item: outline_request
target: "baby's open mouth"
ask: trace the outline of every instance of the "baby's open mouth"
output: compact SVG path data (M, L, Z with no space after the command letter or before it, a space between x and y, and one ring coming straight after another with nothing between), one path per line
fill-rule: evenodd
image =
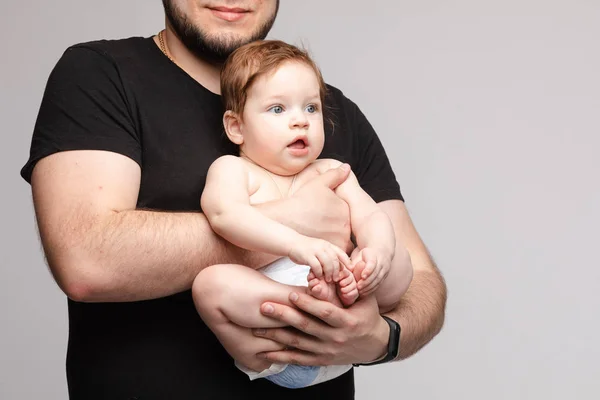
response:
M289 148L296 149L303 149L307 146L307 142L306 138L301 138L303 137L299 138L298 138L289 145L288 146Z

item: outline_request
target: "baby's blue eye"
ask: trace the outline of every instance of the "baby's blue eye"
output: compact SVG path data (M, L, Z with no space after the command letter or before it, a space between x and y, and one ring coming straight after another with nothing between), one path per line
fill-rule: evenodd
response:
M306 111L310 113L314 113L318 110L317 109L315 105L309 105L306 107Z
M268 110L277 114L278 114L283 112L283 108L280 106L273 106Z

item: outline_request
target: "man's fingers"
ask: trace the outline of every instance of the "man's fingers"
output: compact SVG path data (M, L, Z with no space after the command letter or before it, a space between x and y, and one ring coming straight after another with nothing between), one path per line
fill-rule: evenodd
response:
M255 348L257 352L267 352L280 351L286 349L287 345L283 343L272 340L264 335L260 335L260 331L257 335L255 332L256 342L252 344L252 348Z
M306 335L296 331L284 328L272 328L270 329L256 329L253 333L259 337L268 339L279 346L281 348L266 349L262 352L270 352L293 348L293 349L297 349L310 352L317 352L322 351L323 344L312 336Z
M325 335L324 331L327 327L323 322L309 316L304 315L300 311L288 306L275 303L264 303L260 311L266 316L282 322L286 325L291 326L307 334L321 338ZM311 296L302 294L316 301L320 301ZM271 306L270 308L266 306Z
M333 168L325 172L315 179L318 179L324 184L332 190L336 188L346 180L349 174L350 170L350 166L347 164L342 164L337 168Z
M310 314L324 322L331 327L342 327L346 325L347 320L346 311L343 309L327 301L318 300L311 296L304 293L293 293L290 297L291 302L300 309ZM290 321L284 320L289 324L301 330L314 336L323 337L324 333L322 324L319 325L320 330L316 329L312 332L302 328L302 323L298 321ZM306 318L300 314L299 317Z

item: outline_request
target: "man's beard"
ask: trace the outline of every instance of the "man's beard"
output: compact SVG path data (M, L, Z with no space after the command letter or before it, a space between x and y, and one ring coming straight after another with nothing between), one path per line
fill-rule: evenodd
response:
M185 46L193 53L200 58L215 64L222 64L233 51L244 45L254 41L266 38L274 23L279 7L279 0L276 2L276 9L272 16L255 30L249 37L243 38L239 38L232 35L220 35L215 37L211 37L198 26L193 25L184 13L173 4L173 0L163 0L166 17L176 34Z

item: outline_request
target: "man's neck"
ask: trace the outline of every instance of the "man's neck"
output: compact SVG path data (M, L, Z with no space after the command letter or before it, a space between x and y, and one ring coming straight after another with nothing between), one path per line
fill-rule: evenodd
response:
M200 84L213 93L220 94L220 79L221 65L216 65L208 62L200 58L188 50L168 26L163 34L166 50L170 57L174 60L176 64L195 80ZM156 44L160 48L159 38L155 36L154 40Z

